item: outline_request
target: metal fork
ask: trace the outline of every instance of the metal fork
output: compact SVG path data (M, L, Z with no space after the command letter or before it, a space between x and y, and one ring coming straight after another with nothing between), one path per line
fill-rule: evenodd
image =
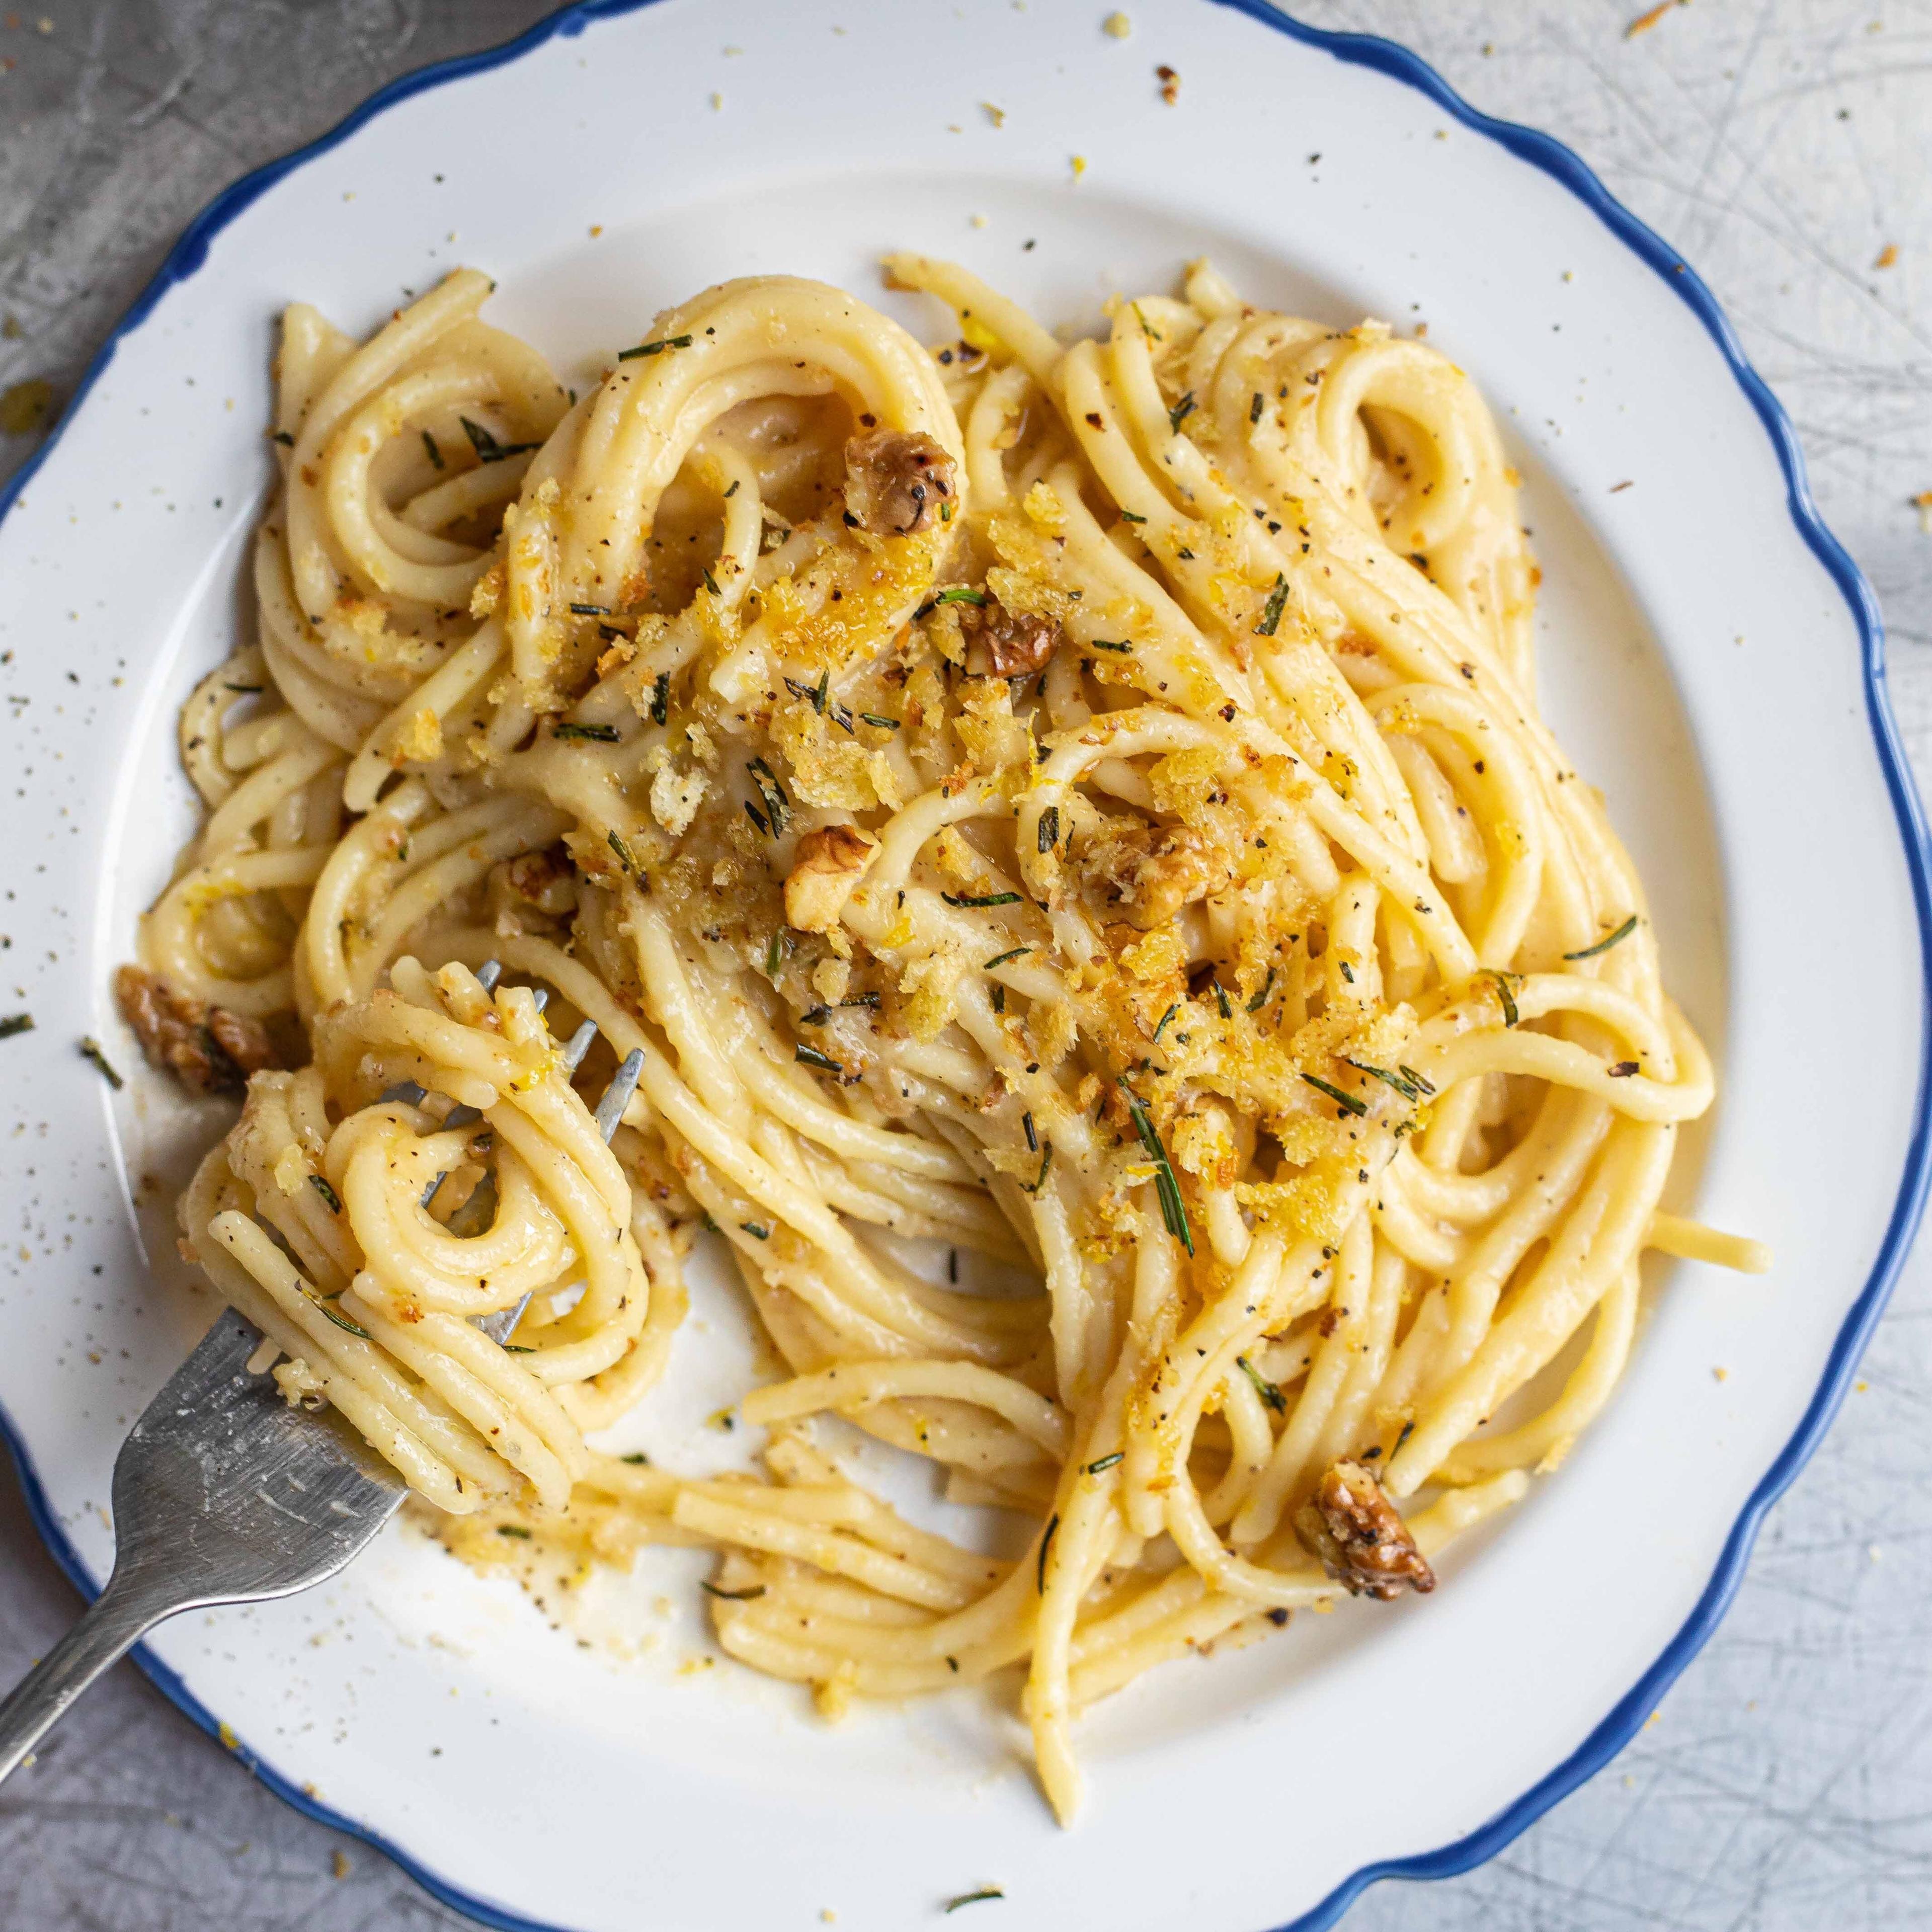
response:
M134 1425L118 1455L111 1487L117 1557L108 1583L80 1619L0 1706L0 1780L4 1780L82 1693L157 1624L187 1610L287 1597L335 1576L364 1550L400 1505L407 1489L396 1474L334 1415L290 1407L271 1376L248 1370L264 1338L232 1310L226 1312ZM597 1125L608 1142L638 1082L643 1055L634 1050L624 1061L596 1108ZM476 1323L500 1343L512 1332L530 1298ZM562 1052L568 1072L576 1071L596 1033L587 1020ZM492 960L478 976L493 991L502 969ZM424 1090L412 1084L386 1096L421 1102Z

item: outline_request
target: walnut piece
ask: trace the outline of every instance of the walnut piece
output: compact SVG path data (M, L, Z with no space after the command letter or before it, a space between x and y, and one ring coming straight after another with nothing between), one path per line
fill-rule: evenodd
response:
M1186 827L1148 826L1109 830L1096 840L1084 860L1083 871L1088 884L1100 888L1106 905L1122 914L1142 932L1152 931L1172 920L1185 906L1203 898L1226 884L1228 872L1199 834Z
M1296 1514L1294 1526L1302 1544L1351 1594L1390 1600L1407 1588L1426 1594L1436 1585L1434 1574L1417 1548L1409 1530L1372 1473L1359 1462L1346 1460L1336 1462L1322 1476L1312 1497Z
M173 1072L192 1091L200 1094L240 1094L253 1071L281 1064L267 1033L259 1022L176 992L162 978L131 964L118 969L113 985L118 1006L153 1065Z
M956 476L954 461L938 441L922 433L878 429L852 438L846 445L847 511L858 525L876 536L904 536L926 530L938 519L940 504L954 496Z
M964 604L960 610L961 630L968 646L968 669L974 674L1004 679L1022 678L1043 669L1064 639L1059 622L1049 616L1013 612L988 592L984 605Z
M785 881L784 895L787 922L796 930L825 933L837 925L846 903L878 849L878 842L855 826L836 824L806 834L797 844L792 868Z

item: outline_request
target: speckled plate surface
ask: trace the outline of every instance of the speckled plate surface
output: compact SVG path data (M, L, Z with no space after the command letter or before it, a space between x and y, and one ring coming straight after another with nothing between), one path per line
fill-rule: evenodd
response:
M953 254L1054 321L1085 321L1114 289L1163 285L1204 251L1256 298L1333 319L1422 322L1490 396L1510 438L1546 580L1538 634L1546 709L1644 869L1672 985L1718 1056L1721 1099L1677 1177L1682 1202L1776 1248L1765 1281L1659 1268L1633 1366L1612 1408L1559 1474L1447 1572L1427 1603L1346 1609L1240 1653L1170 1666L1106 1706L1082 1731L1092 1796L1074 1832L1054 1829L1024 1770L1011 1715L968 1695L820 1725L802 1697L718 1659L692 1607L694 1558L661 1552L563 1606L470 1574L403 1525L333 1587L285 1604L178 1620L142 1655L161 1686L292 1801L379 1842L452 1903L501 1924L740 1932L820 1924L896 1932L990 1885L989 1925L1238 1932L1328 1924L1372 1876L1450 1871L1486 1856L1622 1744L1721 1613L1760 1517L1829 1420L1924 1192L1927 866L1916 811L1884 710L1876 614L1860 579L1809 508L1789 430L1692 274L1547 137L1482 120L1400 49L1306 31L1257 5L1143 0L1123 41L1088 5L666 0L568 8L517 46L401 82L323 143L231 189L189 231L0 522L0 725L8 790L0 859L0 1014L31 1011L35 1029L0 1042L0 1414L55 1553L90 1590L112 1562L107 1479L120 1436L213 1312L171 1256L172 1180L220 1121L149 1078L112 1014L106 985L193 814L171 748L174 706L247 622L239 563L272 472L262 445L273 316L298 296L358 332L458 260L500 277L491 319L531 336L574 381L665 303L731 274L781 269L836 280L933 331L938 319L878 290L877 256L892 245ZM674 1377L628 1437L688 1468L742 1454L703 1421L745 1375L751 1342L722 1270L701 1264ZM115 1091L76 1050L87 1034L128 1078Z

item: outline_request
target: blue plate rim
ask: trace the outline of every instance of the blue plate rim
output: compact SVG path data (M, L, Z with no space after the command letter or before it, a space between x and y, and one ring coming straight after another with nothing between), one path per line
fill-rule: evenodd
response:
M1765 428L1786 479L1788 508L1798 532L1845 598L1861 640L1868 719L1905 849L1919 935L1925 1013L1913 1126L1899 1191L1874 1269L1839 1331L1817 1390L1795 1432L1744 1504L1698 1605L1655 1660L1572 1754L1475 1831L1436 1850L1363 1866L1314 1906L1274 1932L1327 1932L1370 1884L1386 1878L1432 1879L1456 1875L1486 1861L1618 1754L1711 1636L1736 1592L1764 1516L1813 1454L1845 1397L1856 1364L1886 1304L1924 1210L1932 1172L1932 846L1887 696L1882 620L1870 584L1816 509L1794 425L1746 356L1721 305L1676 250L1614 197L1581 158L1552 135L1477 110L1414 52L1383 37L1311 27L1263 0L1208 0L1348 64L1373 69L1420 92L1463 125L1493 141L1563 185L1672 287L1702 322ZM657 0L574 0L502 45L430 64L397 78L314 141L248 174L218 194L195 218L97 354L46 443L0 489L0 520L21 496L110 364L121 340L141 325L166 292L203 266L212 238L280 179L335 148L377 115L423 91L512 62L556 37L575 38L595 20L640 10ZM510 1932L572 1932L572 1928L524 1917L463 1891L375 1830L326 1805L250 1749L144 1644L130 1653L139 1668L171 1702L296 1810L378 1850L441 1902L484 1924ZM0 1432L17 1472L32 1521L62 1570L87 1599L98 1589L56 1518L15 1426L0 1406Z

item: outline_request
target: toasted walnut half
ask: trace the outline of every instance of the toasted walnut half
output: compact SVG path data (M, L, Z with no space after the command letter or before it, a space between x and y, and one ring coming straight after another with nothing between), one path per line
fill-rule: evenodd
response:
M259 1022L176 992L161 978L131 964L118 968L113 983L117 1004L152 1065L174 1072L190 1090L202 1094L238 1094L244 1090L250 1072L281 1064L267 1032Z
M983 606L964 605L960 612L962 632L968 648L967 667L974 674L1006 679L1024 677L1042 669L1063 642L1064 634L1059 623L1051 617L1014 612L989 593Z
M878 842L855 826L834 824L806 834L800 840L783 891L788 924L802 932L825 932L837 924L847 902L878 850Z
M1390 1600L1408 1587L1423 1594L1433 1590L1436 1580L1404 1522L1373 1474L1360 1463L1346 1460L1336 1462L1322 1476L1312 1496L1296 1515L1294 1526L1302 1544L1351 1594Z
M927 530L939 518L941 504L954 497L956 477L954 460L934 439L922 433L879 429L853 437L846 445L847 511L856 524L877 536L904 536Z

